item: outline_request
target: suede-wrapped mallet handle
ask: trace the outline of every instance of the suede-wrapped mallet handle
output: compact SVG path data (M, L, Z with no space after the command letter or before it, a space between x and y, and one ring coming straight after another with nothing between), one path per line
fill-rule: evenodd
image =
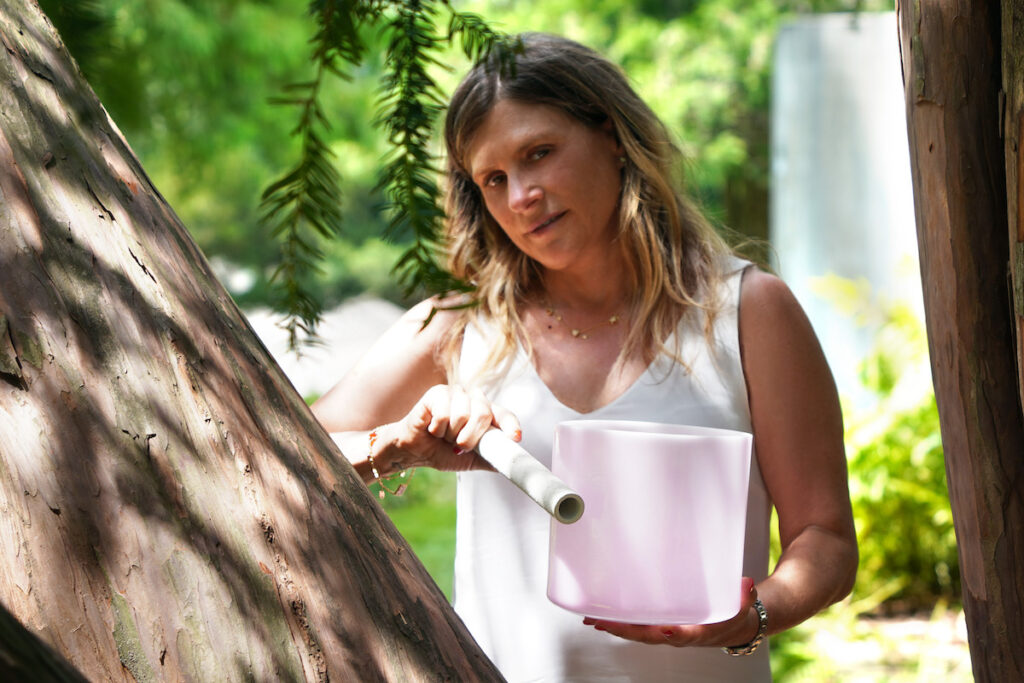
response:
M477 450L483 458L543 508L555 519L564 524L570 524L577 521L583 515L584 503L580 495L570 488L547 468L503 432L497 429L491 429L480 440Z

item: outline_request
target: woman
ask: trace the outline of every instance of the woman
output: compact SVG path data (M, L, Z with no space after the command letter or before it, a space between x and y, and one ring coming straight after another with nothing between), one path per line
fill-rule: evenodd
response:
M455 275L476 284L476 306L431 311L457 301L426 301L410 310L313 409L367 482L417 465L459 471L455 607L482 647L509 680L770 681L765 635L787 629L848 594L855 577L857 554L846 476L841 417L833 380L805 314L782 282L735 258L671 181L679 156L662 124L632 90L621 71L586 47L553 36L528 34L514 72L501 75L493 63L476 66L457 89L447 114L449 267ZM548 464L555 423L583 417L697 424L750 431L754 434L741 611L729 621L704 625L628 625L577 617L551 604L545 597L548 521L546 514L508 482L488 468L472 450L487 429L500 428ZM783 555L768 574L768 518L773 503L778 512Z

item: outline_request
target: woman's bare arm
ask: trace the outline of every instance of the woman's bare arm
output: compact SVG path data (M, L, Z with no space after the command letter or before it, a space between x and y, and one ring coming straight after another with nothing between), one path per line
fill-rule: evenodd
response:
M375 342L361 359L327 392L313 404L312 411L329 432L371 429L381 423L401 419L430 386L445 382L445 374L437 359L438 345L453 322L452 311L438 311L428 325L423 326L435 302L428 299L408 310Z
M495 424L514 435L520 426L513 415L489 403L480 392L448 385L440 359L440 348L458 313L450 310L437 310L428 324L424 325L438 301L431 299L418 304L403 315L341 380L312 406L313 413L335 439L348 459L366 482L374 478L368 457L371 447L375 465L382 476L415 465L451 470L487 468L486 464L471 450L485 431ZM376 434L371 445L370 432Z
M778 278L750 268L744 278L740 310L740 339L759 465L769 494L777 510L782 554L771 576L755 587L769 613L770 633L790 628L846 596L853 587L858 561L857 545L849 495L842 418L834 380L808 318L787 286Z

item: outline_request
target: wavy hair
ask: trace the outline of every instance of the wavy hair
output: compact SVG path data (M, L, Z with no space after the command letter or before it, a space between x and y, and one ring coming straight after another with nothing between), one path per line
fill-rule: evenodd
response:
M505 99L554 107L589 126L610 125L626 156L619 199L617 243L622 247L627 270L628 304L634 316L619 357L620 361L639 351L648 362L663 351L680 361L678 344L667 346L683 315L692 309L704 310L703 332L710 339L711 325L720 305L715 294L723 277L723 257L731 250L683 191L681 179L682 156L664 125L632 88L623 70L593 50L568 39L548 34L529 33L519 36L525 49L516 57L514 70L502 72L495 57L475 65L452 95L445 122L445 140L447 151L447 265L453 275L476 286L476 305L466 309L451 329L444 351L450 376L454 377L460 341L467 324L476 317L491 319L503 334L485 362L483 371L491 373L512 357L517 341L530 351L519 312L527 298L540 292L542 268L515 246L487 211L480 191L471 178L466 159L475 134L497 101Z

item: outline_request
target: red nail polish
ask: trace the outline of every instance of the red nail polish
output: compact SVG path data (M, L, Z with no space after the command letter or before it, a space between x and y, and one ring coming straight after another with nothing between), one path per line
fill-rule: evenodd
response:
M463 454L467 451L457 446L453 446L453 453L458 456Z
M513 433L513 440L517 442L521 441L522 435L522 433L521 429L516 429Z
M670 637L674 635L674 630L666 628L667 629L662 629L663 636Z

